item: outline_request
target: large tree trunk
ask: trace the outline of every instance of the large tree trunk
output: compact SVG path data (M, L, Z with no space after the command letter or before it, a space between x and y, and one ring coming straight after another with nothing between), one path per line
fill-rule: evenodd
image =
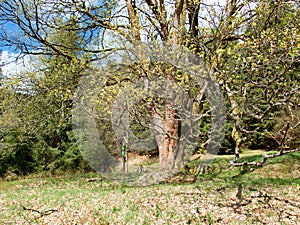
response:
M174 168L177 154L178 150L179 134L179 122L177 117L176 119L176 110L174 109L169 105L168 104L166 108L165 123L165 128L166 132L165 137L163 141L163 147L162 145L160 149L160 169L163 170L171 170Z
M180 154L179 151L179 142L180 134L179 119L177 115L176 109L170 103L166 103L165 106L164 131L165 132L161 138L160 142L158 142L158 146L160 163L160 169L169 171L174 169L176 161L180 161L177 163L180 164L183 159L182 151ZM180 25L185 24L185 23L181 21L181 15L183 11L184 5L185 0L175 0L175 11L173 21L172 43L175 47L179 44L180 40ZM166 74L168 88L172 89L173 79L172 74ZM185 21L185 14L182 20Z
M165 105L165 113L162 115L155 106L151 109L152 119L153 120L155 136L159 152L160 166L160 170L170 170L174 169L176 161L180 163L183 159L183 150L179 151L179 135L180 131L179 122L179 118L177 118L176 108L167 102ZM171 35L171 41L174 46L176 46L181 42L182 34L180 31L184 30L186 14L182 15L184 7L187 7L187 1L183 0L175 0L175 9L173 21L173 25ZM158 19L161 27L161 36L162 40L166 41L169 39L169 35L166 10L164 2L162 1L158 2L147 0L146 1L154 16ZM136 9L135 2L131 0L126 0L126 5L130 19L132 35L135 40L141 40L139 18ZM166 74L166 80L171 91L173 82L172 74Z
M152 115L154 126L156 141L158 146L159 154L160 166L160 170L165 170L169 171L174 169L176 160L181 160L177 159L179 148L178 144L179 142L179 121L176 114L176 110L169 104L167 104L164 117L163 118L154 106L152 111Z

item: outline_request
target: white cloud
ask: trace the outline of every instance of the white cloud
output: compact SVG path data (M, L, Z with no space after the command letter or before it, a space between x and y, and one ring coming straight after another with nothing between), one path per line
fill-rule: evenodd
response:
M226 5L227 0L204 0L203 3L208 4L213 4L211 5L218 4L222 6Z
M3 51L0 56L0 64L2 71L3 75L7 77L11 77L18 74L21 74L22 72L30 70L32 67L31 63L30 65L31 60L30 56L25 56L22 58L17 59L19 55L15 53L11 53L7 51Z

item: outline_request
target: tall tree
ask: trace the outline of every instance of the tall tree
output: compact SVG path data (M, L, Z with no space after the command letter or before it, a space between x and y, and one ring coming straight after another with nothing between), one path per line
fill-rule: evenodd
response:
M53 43L64 45L69 50L65 54L74 56L72 58L55 54L47 56L42 55L37 58L31 59L31 69L8 77L5 83L7 90L11 90L6 97L5 106L1 120L5 133L5 137L3 141L6 144L7 148L1 158L3 164L9 164L13 171L19 173L31 172L33 170L49 170L53 171L57 169L66 170L75 170L89 168L85 164L79 151L72 133L72 107L76 88L83 71L88 67L87 60L89 56L84 56L81 52L76 50L81 35L75 30L71 17L70 20L62 24L70 29L53 31L49 36ZM31 168L15 164L31 161ZM19 169L13 169L15 167Z
M235 152L237 161L239 156L239 150L243 141L249 141L248 146L255 145L255 142L261 142L260 147L274 147L271 142L270 133L274 132L273 129L276 118L282 111L289 111L288 107L299 108L299 81L300 77L297 75L299 59L299 51L297 46L299 46L299 11L297 7L297 3L282 1L272 2L257 1L255 5L248 4L247 1L228 1L225 9L224 22L220 28L227 31L219 33L224 35L217 39L219 43L212 59L214 66L216 76L220 81L231 105L230 117L233 121L232 137L236 143L236 147ZM282 147L284 140L277 141L278 146ZM241 12L246 16L240 17ZM298 125L292 129L299 129Z

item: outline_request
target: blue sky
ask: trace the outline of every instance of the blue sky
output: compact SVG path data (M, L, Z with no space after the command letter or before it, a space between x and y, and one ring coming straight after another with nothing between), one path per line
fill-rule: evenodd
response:
M29 61L30 61L30 57L29 56L25 56L25 57L17 61L15 61L16 57L20 56L19 55L19 52L12 46L13 47L2 46L7 44L6 43L0 41L0 53L1 51L0 58L0 66L5 65L0 69L2 69L2 73L6 76L12 76L12 74L16 74L28 69L30 64ZM3 26L7 30L9 35L10 33L13 37L18 31L18 27L15 25L11 23L7 23ZM3 30L0 31L3 32Z
M3 74L8 75L6 74L20 72L23 70L27 69L26 65L30 64L29 62L31 57L27 56L17 62L11 63L2 67ZM12 61L18 56L18 53L14 47L9 47L3 46L7 43L1 42L1 38L0 40L0 52L2 52L0 56L0 65L7 62ZM3 32L3 27L7 32L13 36L15 36L18 31L19 31L17 26L11 23L7 23L5 24L1 24L0 26L1 30L0 32ZM226 0L218 0L220 1L214 0L205 0L202 2L209 4L219 3L220 5L224 5L226 2Z

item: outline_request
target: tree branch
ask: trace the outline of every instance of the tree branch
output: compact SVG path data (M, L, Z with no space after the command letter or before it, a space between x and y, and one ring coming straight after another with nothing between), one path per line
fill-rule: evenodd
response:
M263 154L263 159L261 161L257 162L249 162L235 163L231 161L231 166L234 167L252 166L256 166L259 167L263 165L268 159L273 158L274 158L291 153L298 152L300 152L300 148L295 148L297 149L288 150L284 151L282 150L275 154L269 155L265 154L264 156Z

